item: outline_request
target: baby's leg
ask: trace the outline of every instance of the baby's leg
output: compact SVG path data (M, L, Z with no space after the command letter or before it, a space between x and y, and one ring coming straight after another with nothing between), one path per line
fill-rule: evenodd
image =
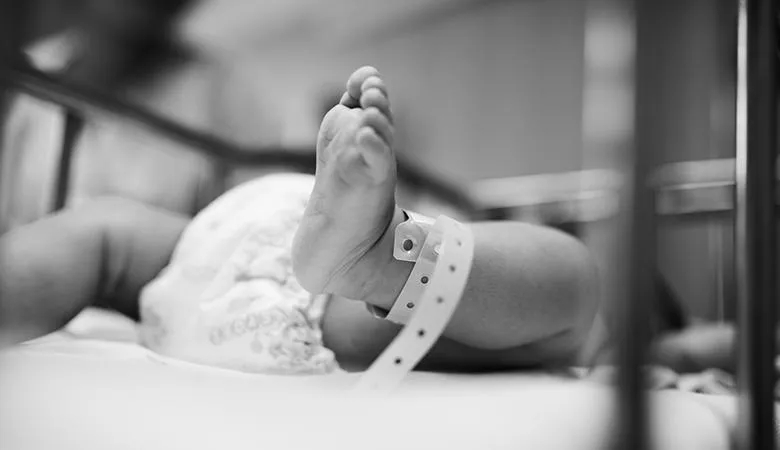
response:
M0 344L5 345L30 339L56 330L64 325L85 307L95 304L109 306L132 317L138 316L138 291L167 264L179 236L187 222L185 218L128 201L111 199L99 201L54 215L11 231L0 238Z
M404 220L404 213L395 205L396 163L392 146L394 129L387 89L376 68L364 67L351 74L342 101L324 117L317 143L317 166L315 186L294 241L293 263L296 274L304 288L314 293L324 292L364 301L386 310L391 307L411 273L413 264L393 259L393 229ZM514 222L471 224L475 242L474 262L463 298L444 335L465 345L486 350L519 349L521 360L548 361L572 356L588 331L595 315L597 294L595 266L588 252L573 238L548 228ZM378 340L379 333L369 333L364 336L329 336L346 340ZM355 319L351 316L331 318L333 323ZM337 333L348 334L345 327L331 329ZM370 314L366 313L366 328L371 328Z

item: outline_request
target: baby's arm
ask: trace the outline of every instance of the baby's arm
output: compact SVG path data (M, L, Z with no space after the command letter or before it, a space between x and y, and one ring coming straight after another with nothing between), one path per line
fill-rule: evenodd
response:
M436 361L435 366L452 368L496 365L506 367L561 363L570 364L589 330L596 312L598 297L595 265L585 247L569 236L549 228L514 222L472 223L475 242L475 254L472 268L463 298L438 346L432 352L428 361ZM370 363L392 339L401 327L374 318L358 303L340 300L330 307L325 319L325 339L334 350L358 364ZM386 247L387 263L371 295L366 296L366 301L389 310L411 272L412 264L392 259L393 230L404 218L398 210L391 226L377 245Z
M0 237L0 332L5 345L40 336L59 329L84 308L91 305L108 306L132 317L138 317L138 294L141 288L158 274L167 263L180 234L186 225L186 218L126 200L107 199L51 216L12 231Z

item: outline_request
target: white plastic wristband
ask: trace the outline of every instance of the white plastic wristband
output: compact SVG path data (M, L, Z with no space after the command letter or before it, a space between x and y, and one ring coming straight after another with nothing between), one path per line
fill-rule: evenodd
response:
M419 302L435 268L437 252L442 238L441 233L432 230L434 223L432 218L404 210L407 219L396 227L394 238L394 259L415 263L409 277L398 297L389 311L367 304L368 309L375 317L387 320L405 326L414 311L415 306Z
M433 269L419 299L409 315L406 325L386 349L361 377L355 387L358 391L387 392L397 387L409 373L429 351L444 331L460 301L470 272L474 249L473 235L468 227L446 216L440 216L432 227L417 259L416 265L423 263L432 265ZM439 244L428 245L430 238Z

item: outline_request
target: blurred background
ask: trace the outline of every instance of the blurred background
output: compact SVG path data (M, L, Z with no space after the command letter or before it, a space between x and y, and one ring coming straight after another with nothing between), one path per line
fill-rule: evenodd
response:
M256 151L312 152L320 118L338 100L350 71L365 64L377 66L388 81L397 122L397 150L407 163L425 174L468 193L482 217L541 221L579 235L602 258L610 236L598 223L611 210L608 192L615 182L606 168L614 154L583 146L585 71L585 38L589 21L584 0L305 0L95 1L27 0L23 39L28 58L35 66L74 84L101 90L194 129ZM662 312L718 321L734 317L732 218L699 212L725 212L730 208L734 147L734 85L736 2L708 0L655 0L649 9L654 28L650 51L656 64L649 67L654 84L658 155L663 163L694 162L690 165L670 166L659 176L670 190L671 220L659 229L659 285L680 311ZM4 190L17 193L4 203L4 217L14 217L9 227L34 219L50 207L58 159L70 135L76 136L69 204L106 192L131 196L193 214L226 187L279 167L244 168L218 163L115 118L75 114L35 99L14 98L4 124ZM425 211L459 209L410 188L402 197ZM157 35L156 42L146 42L135 35ZM124 61L111 56L132 47Z

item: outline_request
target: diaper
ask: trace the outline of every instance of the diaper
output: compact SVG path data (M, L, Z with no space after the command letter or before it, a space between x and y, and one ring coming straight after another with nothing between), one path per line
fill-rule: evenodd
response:
M141 316L140 339L145 346L163 355L191 362L250 372L277 374L324 374L339 370L334 354L323 345L321 322L328 297L311 295L300 286L292 272L291 253L292 241L315 181L312 176L299 174L274 174L250 181L227 192L195 217L182 234L168 266L141 292L140 303Z

